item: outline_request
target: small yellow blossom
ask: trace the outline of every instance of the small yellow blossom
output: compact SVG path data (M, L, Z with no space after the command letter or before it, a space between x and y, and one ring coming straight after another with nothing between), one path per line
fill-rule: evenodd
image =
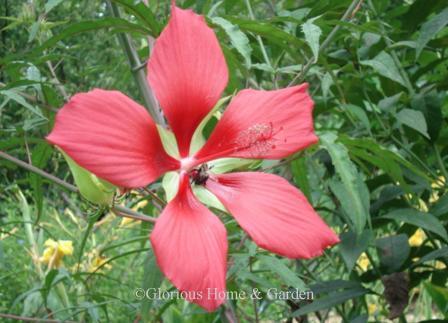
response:
M375 314L377 311L377 305L373 303L369 303L371 304L368 304L368 314L371 315Z
M98 250L94 249L93 251L88 254L89 260L89 262L87 270L89 272L94 272L98 270L98 268L105 269L110 269L112 266L109 264L105 264L109 259L106 257L99 254Z
M141 200L132 207L132 210L137 211L143 208L148 204L148 200Z
M417 208L421 211L424 212L428 212L429 210L427 205L423 200L419 198L418 201L419 204Z
M409 239L408 241L410 246L414 247L418 247L422 245L422 244L426 238L426 236L423 230L419 228L415 231L415 232Z
M72 241L68 240L60 240L56 241L52 239L49 239L45 241L44 245L46 248L43 253L42 258L41 256L40 261L48 265L49 268L59 268L63 265L62 259L64 256L68 256L73 254L73 245Z
M444 176L439 176L431 185L432 188L435 189L440 189L444 187L446 182L446 180ZM434 203L438 201L439 197L439 192L435 190L431 193L429 200L430 203Z
M446 268L446 266L442 261L438 261L438 259L435 263L435 268L441 270L447 269Z
M370 261L366 253L362 253L359 258L357 262L358 266L363 270L361 271L366 271L368 268L370 264Z

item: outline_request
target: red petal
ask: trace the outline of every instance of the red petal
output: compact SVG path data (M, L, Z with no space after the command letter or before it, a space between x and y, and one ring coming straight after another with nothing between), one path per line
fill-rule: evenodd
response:
M183 182L176 197L168 204L157 221L150 238L159 266L164 274L178 289L186 294L186 299L199 305L209 311L213 311L224 302L225 284L227 246L226 231L224 226L217 217L213 214L194 197L188 182L188 177Z
M58 146L80 165L96 175L118 186L129 188L145 186L156 179L165 172L179 168L179 162L166 154L161 143L156 127L150 116L144 108L120 92L96 89L87 93L76 94L57 114L53 131L46 137L49 142Z
M229 105L209 139L195 157L202 162L222 157L278 159L285 157L317 142L318 139L314 133L312 114L313 102L307 92L308 85L306 83L298 86L272 91L266 91L247 89L239 92Z
M321 255L324 249L339 242L339 238L324 222L313 209L301 192L279 176L265 173L253 172L246 172L242 173L233 173L218 175L213 179L209 179L206 183L206 187L217 196L241 226L260 247L289 258L310 258Z
M221 95L228 81L228 72L225 60L217 39L212 29L208 27L203 17L196 14L190 10L183 10L173 6L170 20L167 26L156 41L153 52L148 64L148 80L153 90L176 137L182 158L188 156L191 138L198 125L216 103Z

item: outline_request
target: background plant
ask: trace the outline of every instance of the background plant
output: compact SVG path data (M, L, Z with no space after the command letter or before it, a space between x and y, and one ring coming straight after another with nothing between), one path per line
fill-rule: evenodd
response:
M205 15L218 36L229 66L230 82L226 90L227 96L244 87L272 89L307 81L316 104L315 123L320 143L287 160L237 165L265 170L282 175L300 188L327 222L341 235L342 243L318 259L292 262L255 248L230 217L224 217L230 240L228 290L310 288L316 295L313 303L264 299L258 302L248 300L230 301L216 313L206 314L196 306L180 301L138 301L133 293L136 288L161 287L166 290L172 288L158 271L151 253L148 235L152 228L151 217L156 217L164 203L168 179L117 199L113 210L89 202L88 193L78 194L68 165L61 154L43 140L52 126L54 114L72 94L97 87L120 90L145 105L155 115L158 111L151 95L144 86L145 63L154 40L163 28L169 15L169 1L150 2L126 0L100 1L5 1L1 3L0 38L0 312L7 315L53 319L120 322L128 320L205 322L224 321L323 321L366 322L385 321L388 316L411 322L448 318L447 260L448 254L446 226L448 221L447 166L448 63L445 58L448 39L448 9L445 1L361 1L272 1L268 0L178 1L179 5ZM205 127L204 133L208 135L219 117L218 111ZM65 250L63 240L73 241L73 253ZM45 259L45 253L61 257L62 263ZM150 221L135 221L122 215Z

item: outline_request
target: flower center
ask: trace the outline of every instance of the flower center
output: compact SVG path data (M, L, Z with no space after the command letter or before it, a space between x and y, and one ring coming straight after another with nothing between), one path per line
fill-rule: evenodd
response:
M202 164L200 167L192 170L189 173L190 178L194 184L199 185L205 185L209 177L209 168L207 164Z
M196 161L195 158L191 157L187 157L180 160L181 164L180 170L188 172L192 167L194 167Z

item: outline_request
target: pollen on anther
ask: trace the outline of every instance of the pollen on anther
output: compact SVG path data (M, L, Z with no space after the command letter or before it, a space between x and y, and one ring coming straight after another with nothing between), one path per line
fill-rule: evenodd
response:
M275 140L274 135L274 130L272 122L269 123L264 123L256 124L251 126L245 130L240 132L235 141L236 146L238 147L237 150L247 150L249 154L253 157L259 156L266 153L271 150L277 147L273 144Z

